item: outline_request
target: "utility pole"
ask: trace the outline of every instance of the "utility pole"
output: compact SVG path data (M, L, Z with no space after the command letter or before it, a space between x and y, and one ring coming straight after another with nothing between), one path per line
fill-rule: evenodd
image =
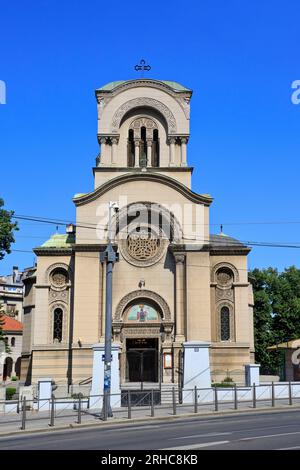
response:
M118 253L115 252L112 245L112 211L118 212L119 208L117 203L110 201L109 206L108 233L108 244L105 251L100 253L100 259L101 263L106 263L106 297L105 320L105 343L104 366L103 397L102 417L106 419L113 416L110 403L111 383L111 366L112 356L111 352L112 342L112 281L113 267L114 263L118 261Z

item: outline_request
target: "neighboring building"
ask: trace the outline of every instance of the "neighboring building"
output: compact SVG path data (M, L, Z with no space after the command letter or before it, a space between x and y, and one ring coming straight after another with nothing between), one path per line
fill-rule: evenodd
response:
M2 304L4 310L7 315L16 319L22 322L23 304L23 286L22 277L23 273L19 270L17 266L13 266L12 274L4 276L0 276L0 304Z
M281 380L286 381L300 381L300 339L295 339L289 341L271 346L266 349L272 351L281 351L283 354L283 366L281 370Z
M21 322L9 316L6 315L3 317L5 322L2 328L6 343L8 347L8 352L2 352L1 355L2 370L0 371L0 375L4 381L14 376L20 378L21 363L22 341L23 326Z
M119 212L113 218L113 247L119 251L119 262L114 266L113 283L113 340L120 349L119 360L121 387L125 389L141 380L160 386L182 385L183 359L186 347L191 347L196 355L200 346L209 343L209 361L213 380L223 380L228 374L239 383L244 383L244 365L254 362L253 317L253 299L247 273L247 256L250 249L238 241L223 234L209 235L209 209L212 202L211 195L194 193L191 188L192 169L187 162L187 147L190 131L190 102L192 91L175 82L141 79L111 83L95 91L98 107L98 140L102 148L94 169L95 189L87 194L77 194L73 199L77 212L77 228L66 235L56 234L34 251L37 256L37 269L24 279L25 289L24 314L24 337L22 359L22 381L35 383L39 377L51 377L58 384L77 384L92 377L93 344L104 341L105 321L105 267L99 262L99 254L105 250L107 241L109 201L119 202Z

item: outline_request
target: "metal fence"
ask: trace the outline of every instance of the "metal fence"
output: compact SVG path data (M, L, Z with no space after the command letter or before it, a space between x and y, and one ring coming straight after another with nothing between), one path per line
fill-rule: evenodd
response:
M206 414L224 411L230 411L282 406L300 405L300 383L290 382L283 383L279 382L270 384L254 385L250 387L220 387L184 389L173 388L166 390L124 390L119 394L111 394L111 402L113 417L108 419L102 412L102 405L103 395L79 396L75 398L68 397L62 398L40 399L29 400L24 397L20 400L0 401L0 433L22 430L44 429L57 426L74 426L78 424L91 424L97 422L117 419L125 421L137 418L145 418L158 416L163 417L188 414Z

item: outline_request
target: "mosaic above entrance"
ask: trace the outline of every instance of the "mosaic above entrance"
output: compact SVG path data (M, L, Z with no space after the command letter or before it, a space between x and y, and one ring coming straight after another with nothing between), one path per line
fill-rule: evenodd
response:
M155 321L159 320L159 317L157 312L152 306L145 304L140 303L142 304L135 305L130 308L128 312L127 319L129 321L145 322L148 321Z

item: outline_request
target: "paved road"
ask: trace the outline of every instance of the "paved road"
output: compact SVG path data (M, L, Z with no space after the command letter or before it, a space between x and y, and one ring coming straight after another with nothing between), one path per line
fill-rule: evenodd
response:
M36 435L32 434L28 435L0 438L0 449L14 450L18 449L39 450L43 449L52 450L117 450L151 450L168 449L172 450L203 449L220 449L224 450L251 449L300 449L300 410L292 410L291 411L246 413L223 417L178 419L172 422L162 421L151 424L143 424L123 425L118 427L94 428L71 430Z

